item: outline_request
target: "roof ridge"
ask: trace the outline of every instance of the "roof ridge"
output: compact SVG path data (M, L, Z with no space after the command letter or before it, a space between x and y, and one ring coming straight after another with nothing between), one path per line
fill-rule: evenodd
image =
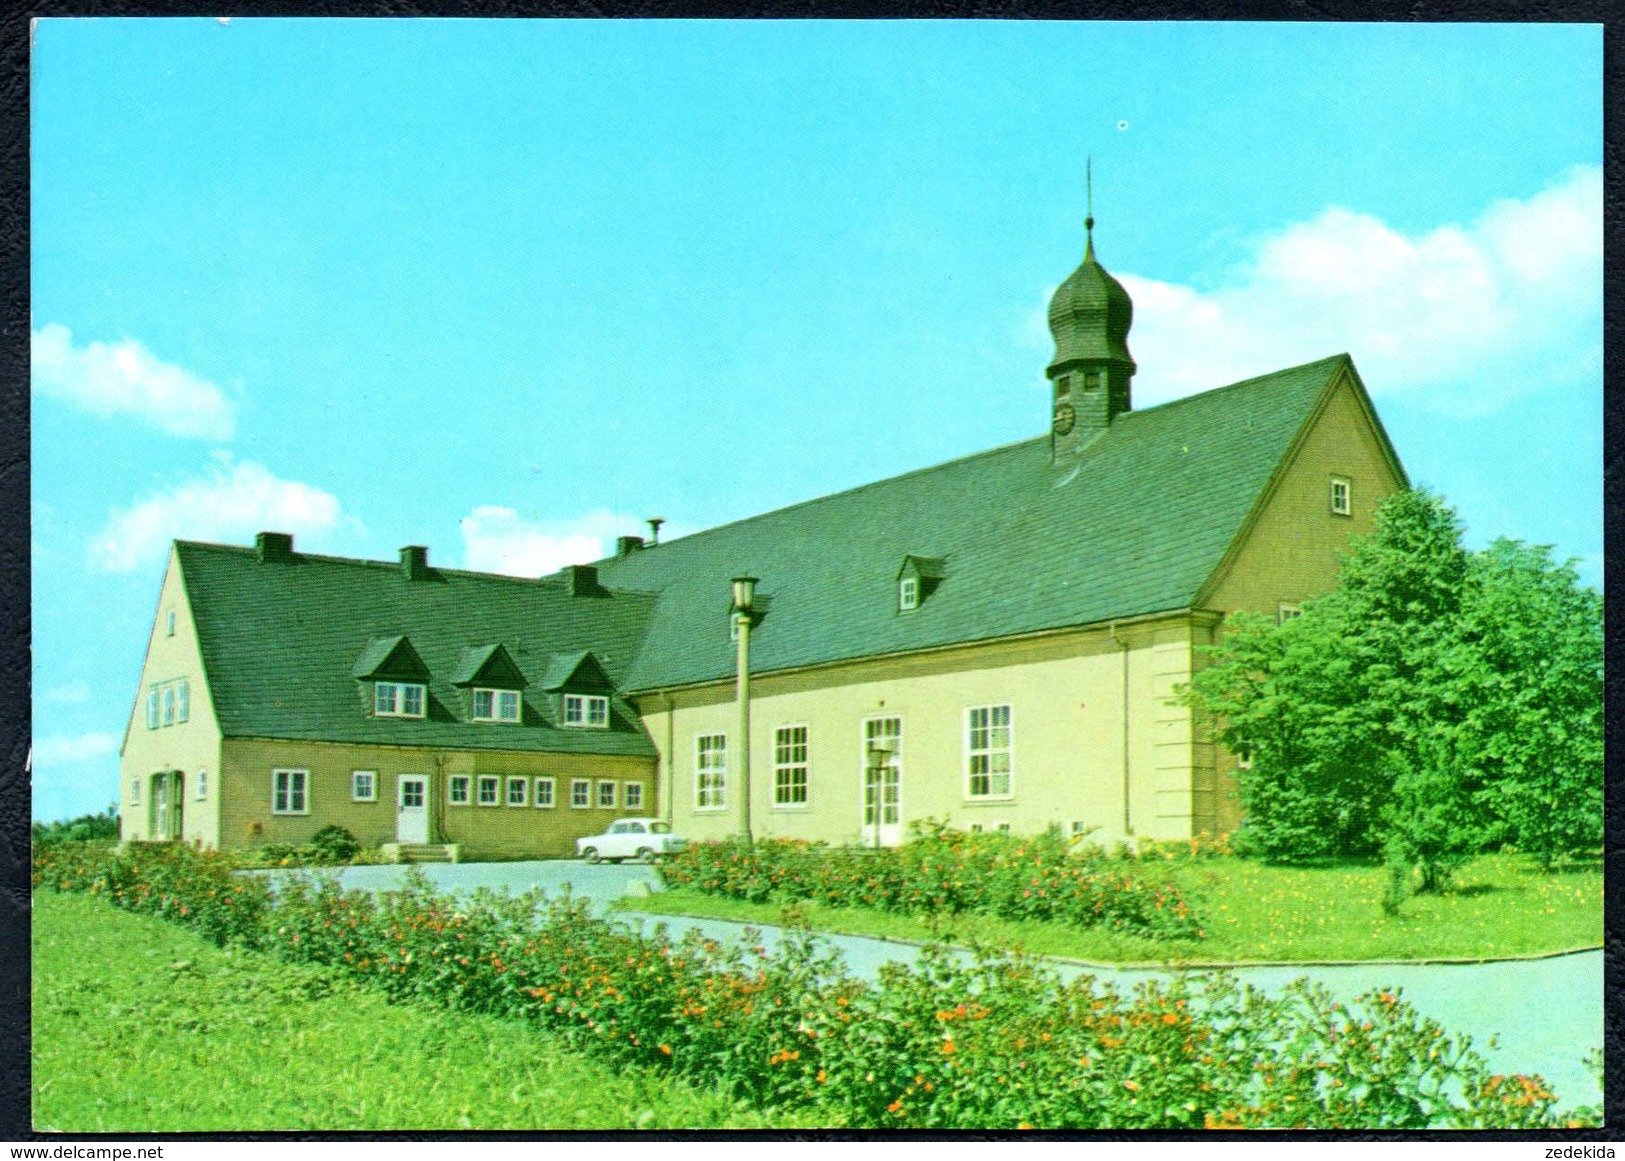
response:
M1199 400L1205 400L1220 394L1255 385L1264 381L1327 364L1333 364L1342 361L1353 361L1347 351L1337 354L1215 387L1196 392L1144 408L1135 409L1125 412L1124 416L1140 416L1161 411Z

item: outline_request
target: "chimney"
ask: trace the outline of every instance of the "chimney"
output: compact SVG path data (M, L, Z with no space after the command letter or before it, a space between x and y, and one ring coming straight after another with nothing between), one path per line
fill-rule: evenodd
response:
M402 573L409 580L423 580L429 576L428 548L424 546L410 545L402 547L399 551Z
M649 518L646 522L650 528L650 537L648 542L651 547L658 545L659 531L666 519L659 517Z
M573 597L598 595L599 591L596 568L590 565L575 564L564 567L563 572L568 593Z
M259 563L279 563L291 561L293 554L293 534L277 532L263 531L256 534L255 545Z
M616 554L617 558L628 556L644 547L644 541L641 537L629 535L616 537Z

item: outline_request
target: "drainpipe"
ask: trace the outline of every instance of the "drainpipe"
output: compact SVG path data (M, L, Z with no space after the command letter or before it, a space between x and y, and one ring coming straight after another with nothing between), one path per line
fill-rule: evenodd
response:
M433 757L435 769L435 776L430 786L425 788L427 820L428 826L427 842L433 844L445 844L445 838L441 813L441 800L444 793L444 770L449 758L444 752L436 752Z
M1129 736L1130 721L1129 698L1129 646L1126 640L1120 639L1116 632L1116 621L1111 621L1109 628L1110 638L1121 650L1121 705L1122 709L1121 734L1122 789L1123 809L1123 826L1126 837L1134 834L1131 818L1131 794Z

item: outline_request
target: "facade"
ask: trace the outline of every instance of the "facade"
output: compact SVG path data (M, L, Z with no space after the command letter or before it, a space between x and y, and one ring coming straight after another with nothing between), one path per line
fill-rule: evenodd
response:
M619 814L659 814L697 840L742 832L764 835L893 845L926 818L968 829L1176 838L1235 829L1234 760L1209 742L1204 722L1175 698L1233 610L1285 615L1335 583L1338 553L1406 477L1350 359L1344 354L1135 412L1128 294L1095 260L1090 239L1083 262L1052 300L1049 434L665 543L622 537L615 557L531 581L430 568L424 548L403 548L400 565L297 554L287 535L262 533L255 549L177 543L169 563L138 699L122 752L125 837L195 839L220 847L296 841L335 821L365 842L460 842L470 857L561 855ZM739 629L730 580L759 577L749 617L749 788L744 787L736 680Z

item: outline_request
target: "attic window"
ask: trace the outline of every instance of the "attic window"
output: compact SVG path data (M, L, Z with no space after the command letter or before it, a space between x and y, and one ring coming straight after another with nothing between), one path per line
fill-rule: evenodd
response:
M604 696L567 694L564 698L564 726L572 728L608 728L608 698Z
M167 611L166 616L166 622L167 636L174 637L176 630L176 612L172 609Z
M1083 372L1083 389L1087 392L1094 392L1099 390L1104 380L1104 371L1091 370Z
M516 691L485 688L475 688L472 692L471 717L477 721L518 722L520 718L520 694Z
M424 718L425 685L419 684L380 681L375 683L374 716L386 716Z
M1351 480L1341 477L1332 477L1330 481L1330 498L1331 512L1336 515L1351 516L1352 512L1352 495Z
M919 583L917 577L903 577L899 583L899 609L905 611L917 608L919 601Z

